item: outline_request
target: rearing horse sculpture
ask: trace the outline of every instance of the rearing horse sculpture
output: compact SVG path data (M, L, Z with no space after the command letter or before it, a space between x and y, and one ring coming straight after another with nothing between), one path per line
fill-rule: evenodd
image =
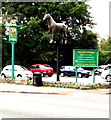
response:
M50 43L54 42L53 41L54 32L61 32L62 34L62 39L65 40L66 40L67 35L66 32L67 27L66 26L64 23L56 23L52 17L49 13L46 13L44 16L43 20L47 20L48 24L48 27L50 31ZM65 42L65 41L64 40L64 42Z

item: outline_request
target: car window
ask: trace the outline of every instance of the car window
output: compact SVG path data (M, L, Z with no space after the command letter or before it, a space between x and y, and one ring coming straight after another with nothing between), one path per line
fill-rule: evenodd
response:
M47 68L51 68L51 66L47 65L43 65Z
M22 69L27 70L24 66L20 66Z
M102 69L102 67L98 67L97 69Z
M63 66L59 69L65 69L65 67Z
M40 68L38 64L35 68L38 69Z
M107 67L103 70L107 70L109 68Z
M9 69L4 69L7 71L9 71Z
M104 70L106 70L111 69L111 66L107 66Z
M36 66L32 66L28 69L34 69L35 67Z

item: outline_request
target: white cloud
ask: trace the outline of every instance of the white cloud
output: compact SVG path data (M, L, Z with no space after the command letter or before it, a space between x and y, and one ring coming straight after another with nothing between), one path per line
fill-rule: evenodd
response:
M91 12L91 16L93 17L93 21L96 23L98 24L92 29L93 32L97 32L100 36L101 38L105 38L108 37L109 33L109 4L110 0L91 0L86 3L88 4L93 8L89 11Z

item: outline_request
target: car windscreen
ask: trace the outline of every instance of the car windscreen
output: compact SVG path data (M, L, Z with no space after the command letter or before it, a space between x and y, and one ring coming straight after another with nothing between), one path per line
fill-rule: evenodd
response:
M27 70L24 66L20 66L23 70Z
M47 65L43 65L44 68L51 68L51 66Z

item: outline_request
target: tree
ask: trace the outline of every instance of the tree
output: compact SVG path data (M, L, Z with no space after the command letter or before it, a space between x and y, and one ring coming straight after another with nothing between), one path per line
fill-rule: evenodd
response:
M62 22L64 21L68 27L67 38L68 41L67 44L61 45L60 52L61 65L64 64L68 64L72 65L72 50L76 48L85 49L88 45L90 49L91 48L96 48L97 46L97 38L95 34L90 31L86 31L88 27L92 27L94 24L92 20L92 18L89 11L88 10L89 6L83 2L46 2L48 3L42 2L26 2L22 3L18 2L19 3L15 2L11 3L3 3L2 5L3 12L3 16L7 16L3 21L5 22L12 18L16 19L18 25L22 26L19 30L19 32L18 41L15 46L15 64L20 64L26 66L28 66L35 63L47 63L55 67L56 57L56 44L52 43L53 44L49 44L50 39L49 38L49 34L47 25L46 21L42 20L45 13L47 11L51 14L56 22ZM3 55L3 59L8 59L5 61L9 61L10 50L8 49L11 49L5 46L6 42L7 41L3 42L3 48L4 50ZM58 40L60 39L60 35L56 34L54 38L54 39ZM7 62L4 62L3 65L7 65Z
M101 40L99 50L100 48L100 64L106 64L106 63L110 58L111 60L111 38L107 38L109 39L103 39Z
M81 42L83 50L84 49L97 49L98 47L98 45L97 34L92 32L93 31L88 30L84 30L84 31L82 35ZM81 46L80 45L80 47L81 47Z

